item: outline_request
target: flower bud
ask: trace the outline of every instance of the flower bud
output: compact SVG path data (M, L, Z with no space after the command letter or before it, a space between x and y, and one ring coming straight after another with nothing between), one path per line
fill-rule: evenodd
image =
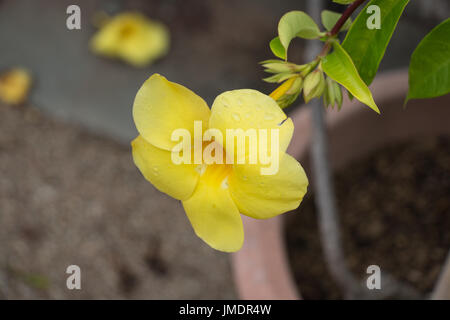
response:
M303 78L299 77L295 77L297 78L293 78L294 80L292 83L292 84L288 90L286 92L287 95L292 95L296 93L301 91L302 90L303 82Z
M291 78L295 77L296 75L292 73L279 73L263 79L263 81L271 83L279 83Z
M323 97L324 106L326 107L331 106L333 109L335 105L337 102L338 108L338 110L340 110L342 105L343 99L341 87L337 82L333 80L329 77L328 76L325 80L326 84L324 92Z
M338 105L338 110L340 110L342 106L343 100L342 89L341 87L337 82L333 81L334 87L334 92L336 97L336 101Z
M327 77L326 80L326 88L324 92L324 98L326 101L326 107L331 106L333 109L336 101L336 99L335 88L333 82L333 80L329 77Z
M327 109L330 104L330 102L328 94L328 87L326 86L324 90L323 99L324 108L325 106Z
M268 64L263 64L263 67L267 69L264 71L271 73L280 73L293 71L289 64L283 63L266 63Z
M307 66L308 65L297 65L293 63L281 60L268 60L261 62L261 64L265 69L266 72L271 73L291 73L300 72L304 70Z
M298 93L291 95L286 95L284 96L280 99L276 101L279 106L283 109L289 106L296 101L300 93L299 91Z
M303 81L302 77L298 76L291 78L286 81L269 95L278 103L281 108L285 108L291 104L296 100L302 89Z
M324 75L322 71L318 69L316 69L305 77L303 88L303 93L305 102L307 103L312 99L321 96L324 90L325 86L325 82Z

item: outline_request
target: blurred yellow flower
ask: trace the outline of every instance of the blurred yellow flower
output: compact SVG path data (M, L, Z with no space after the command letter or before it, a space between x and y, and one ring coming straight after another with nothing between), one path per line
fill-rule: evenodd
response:
M120 14L107 20L104 24L91 40L91 49L96 53L100 55L121 59L137 67L142 67L151 63L156 59L166 54L169 48L169 31L163 24L150 20L140 13L134 12Z
M272 98L254 90L244 89L225 92L216 98L210 110L203 99L185 87L169 81L160 75L154 74L142 86L136 96L133 107L133 116L139 135L131 144L134 162L145 178L159 190L181 201L195 233L210 246L220 251L233 252L241 248L244 238L243 226L240 213L258 219L266 219L297 208L307 190L308 180L302 167L296 160L285 152L293 133L293 123L278 106ZM254 128L258 130L258 144L261 148L261 130L276 130L278 139L277 150L271 149L272 154L277 153L279 164L278 171L268 175L261 175L261 169L266 165L261 162L250 163L208 163L204 159L199 163L174 163L173 154L178 144L173 138L173 133L181 128L194 138L193 143L195 147L196 130L217 130L210 144L220 147L213 152L222 151L225 159L236 150L228 150L228 137L225 130L247 130ZM218 144L217 139L219 134L227 137L227 143ZM208 147L204 141L197 144L205 151ZM190 138L187 144L191 147ZM198 128L198 122L203 125Z
M14 68L0 75L0 100L8 104L15 105L19 104L25 101L28 95L31 85L31 77L29 73L25 69L19 68Z

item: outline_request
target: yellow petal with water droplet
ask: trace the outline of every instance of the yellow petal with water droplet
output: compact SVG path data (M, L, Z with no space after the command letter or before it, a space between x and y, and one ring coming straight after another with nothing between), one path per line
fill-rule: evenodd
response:
M185 87L176 83L168 81L166 78L158 74L153 74L141 87L136 96L133 107L133 118L138 132L149 142L155 146L163 149L170 150L180 142L178 141L172 141L171 136L174 131L178 129L187 129L192 139L194 138L194 121L201 121L203 133L207 129L210 114L210 110L204 100L193 92Z
M234 252L239 250L243 244L244 236L243 226L240 214L230 195L228 184L228 176L232 166L220 165L212 165L207 168L205 173L200 178L193 195L187 200L183 201L183 206L194 230L197 235L210 246L215 249L226 252Z
M265 129L268 137L267 142L262 148L270 150L271 144L271 130L274 129L278 130L279 141L279 149L280 153L285 152L293 135L293 123L280 108L274 99L258 91L249 89L241 89L221 93L215 100L211 109L211 116L209 120L209 126L220 130L224 138L224 149L227 145L226 138L227 130L237 130L242 129L246 133L250 133L249 129L254 129L259 143L261 136L259 129ZM246 151L250 150L248 143L249 139L247 137ZM232 152L236 153L236 148L233 150L226 150L228 154ZM237 140L235 138L235 148L237 144Z
M132 147L133 160L145 178L155 186L159 190L177 199L182 200L188 199L192 194L196 186L200 174L196 169L197 165L191 164L174 164L171 158L171 152L156 147L146 141L142 136L139 136L131 143Z
M294 209L298 207L307 191L308 179L300 163L288 154L284 154L280 160L278 173L271 175L260 175L260 165L234 165L233 172L230 176L229 180L230 192L232 197L242 214L259 219L267 219Z

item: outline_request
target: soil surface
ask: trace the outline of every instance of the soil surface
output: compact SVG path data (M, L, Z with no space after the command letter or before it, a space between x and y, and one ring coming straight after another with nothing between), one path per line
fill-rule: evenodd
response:
M335 186L342 229L342 236L347 262L354 274L363 280L367 279L366 267L374 264L381 267L381 277L386 272L405 283L412 285L425 296L430 293L439 274L450 246L450 144L450 138L423 138L380 150L364 159L339 170L335 176ZM298 210L286 216L287 245L292 268L302 295L305 299L336 299L343 297L327 270L318 233L317 215L314 203L314 196L310 194L300 206Z
M196 237L179 202L159 192L141 176L132 161L130 148L89 133L83 129L49 120L33 108L14 108L0 105L0 298L17 299L79 299L211 299L236 298L227 254L213 250ZM66 268L73 263L81 268L81 290L67 290L66 285Z

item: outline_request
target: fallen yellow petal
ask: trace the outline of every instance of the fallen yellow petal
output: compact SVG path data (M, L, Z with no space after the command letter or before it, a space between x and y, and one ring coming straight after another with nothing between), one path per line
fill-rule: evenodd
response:
M29 72L24 69L20 68L15 68L1 75L0 76L0 100L8 104L15 105L19 104L24 102L28 96L32 81Z
M135 66L140 67L145 66L151 63L156 59L164 55L168 52L170 42L168 29L163 24L149 19L140 13L134 12L128 12L117 15L108 20L104 24L91 40L91 48L95 54L121 59Z

